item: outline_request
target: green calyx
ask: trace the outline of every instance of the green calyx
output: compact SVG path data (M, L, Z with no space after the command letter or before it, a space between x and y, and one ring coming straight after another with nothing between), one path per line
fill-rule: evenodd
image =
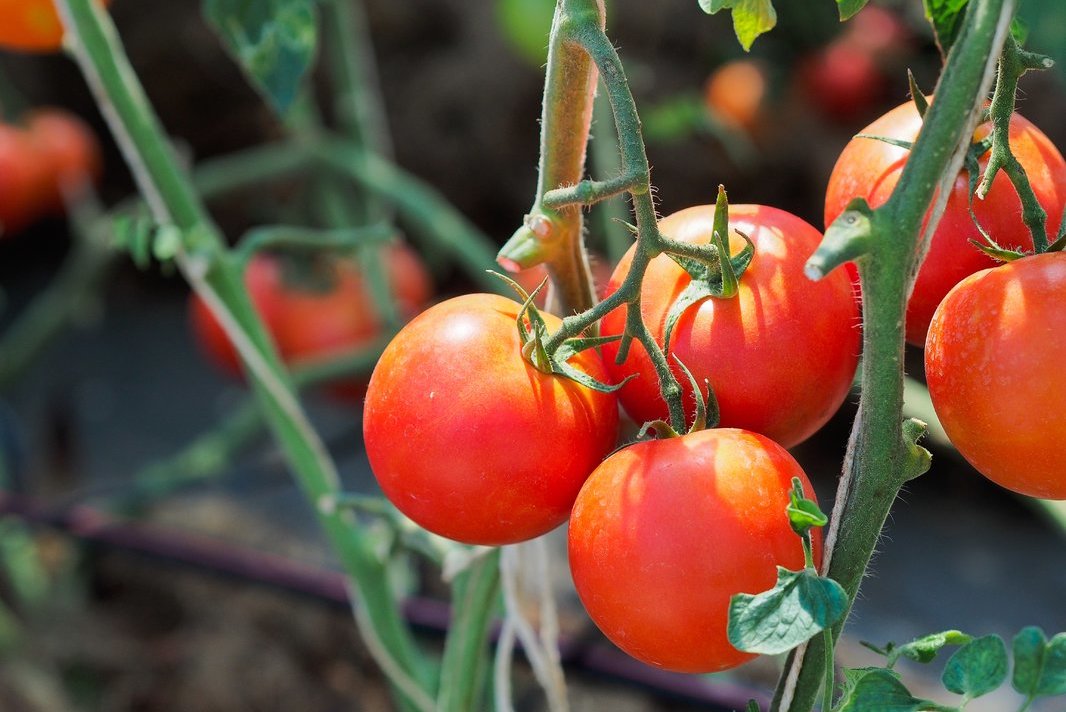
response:
M706 298L728 299L735 297L739 290L739 280L754 258L755 252L754 245L748 236L737 231L747 244L743 250L735 256L731 256L728 215L728 201L724 186L719 185L712 230L712 240L717 258L713 262L670 253L670 257L682 267L692 278L689 284L676 299L666 317L664 339L664 349L669 352L672 332L680 318L690 307Z
M619 340L621 336L591 337L579 336L565 339L555 348L548 346L550 334L543 317L533 301L547 284L547 277L530 293L512 279L500 273L489 271L493 275L507 283L518 295L522 301L516 320L523 358L540 371L546 374L562 376L593 390L606 393L617 391L637 374L631 375L618 384L611 385L600 381L569 363L572 358L580 352Z
M687 378L693 390L695 401L695 412L692 425L688 428L685 434L689 434L703 430L717 427L720 420L720 411L718 402L708 380L704 379L704 385L706 389L706 398L695 378L689 369L675 354L674 359ZM672 425L662 420L654 420L645 423L638 433L638 440L646 437L649 431L653 431L659 439L682 436Z

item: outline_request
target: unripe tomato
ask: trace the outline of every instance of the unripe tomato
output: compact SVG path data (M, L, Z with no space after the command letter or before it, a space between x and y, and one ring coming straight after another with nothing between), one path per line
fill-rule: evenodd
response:
M46 199L48 208L58 212L64 209L64 185L76 189L81 182L98 180L102 170L101 149L91 129L78 117L65 111L57 109L40 109L30 114L25 121L28 132L46 166L51 178Z
M276 257L259 254L249 264L245 274L246 285L253 303L285 362L291 364L324 359L368 345L382 333L382 322L373 305L372 297L359 266L351 260L331 259L325 263L324 285L304 285L285 282L282 262ZM407 247L397 244L386 247L383 256L389 275L391 288L401 316L410 317L428 302L432 294L429 276L417 256ZM233 375L241 374L239 355L204 302L194 295L190 303L190 320L198 341L210 358L224 370ZM350 401L361 403L366 384L362 377L330 385L330 393Z
M716 69L708 78L704 87L704 102L714 116L734 127L750 131L756 126L760 118L760 112L766 99L768 83L765 69L758 61L743 59L725 63Z
M918 273L906 313L906 339L912 345L923 346L934 310L951 288L965 277L979 270L994 266L995 262L968 242L982 239L968 212L969 183L963 171L956 180L943 215L930 243L928 254ZM825 224L830 225L854 197L864 197L873 208L882 205L894 190L909 155L907 150L873 139L855 138L844 148L829 179L825 203ZM1057 230L1066 202L1066 161L1044 133L1016 113L1011 120L1009 132L1011 149L1025 170L1039 202L1048 213L1048 229L1053 234ZM1020 200L1008 177L1002 172L995 178L985 200L974 198L974 210L980 223L1001 246L1032 249L1032 238L1022 220ZM911 101L892 110L865 128L862 133L909 141L915 140L922 122ZM986 156L981 159L982 169L987 161Z
M407 516L433 533L469 544L500 545L522 541L541 535L565 521L583 482L616 442L618 422L617 401L613 394L595 391L566 378L541 372L524 359L516 322L521 305L498 295L468 294L435 305L407 324L386 348L371 377L364 410L363 433L371 467L385 495ZM571 364L601 381L607 376L595 351L583 351L571 359ZM550 314L543 314L549 329L557 329L561 321Z
M925 359L926 375L934 408L952 443L978 471L999 485L1028 496L1066 500L1066 420L1063 416L1063 401L1066 395L1066 279L1066 253L1059 252L1027 257L968 276L948 293L934 314L926 342Z
M814 283L803 274L804 263L820 243L821 233L801 219L777 208L754 205L730 205L731 249L738 252L745 244L736 231L746 233L755 245L755 257L741 278L738 295L728 299L706 298L689 308L676 323L669 350L687 366L700 384L709 379L721 409L721 426L753 429L789 448L810 436L833 415L849 392L860 350L859 315L849 275L842 270ZM644 348L635 341L624 364L617 365L618 342L604 345L604 360L614 383L633 373L639 374L618 392L626 412L638 423L667 417L667 408L660 393L657 374ZM650 262L642 286L641 315L659 345L664 342L666 317L678 296L691 282L689 274L667 255L660 255ZM701 244L711 242L715 206L690 207L661 220L660 232L677 240ZM600 332L607 336L624 332L626 312L620 307L603 318ZM631 249L621 260L609 284L608 294L614 293L625 278L635 252ZM694 393L681 369L670 363L683 388L686 408L693 409Z
M756 656L736 650L727 640L729 600L736 593L759 593L774 587L777 565L797 571L805 566L801 540L792 530L786 513L793 476L801 479L807 498L814 499L813 489L799 464L780 446L764 436L738 429L713 429L674 438L638 442L612 454L592 473L575 502L569 528L569 563L576 589L589 615L606 636L627 653L648 664L678 672L712 672L734 667ZM816 564L821 562L820 531L811 531Z
M47 200L50 180L48 168L40 156L34 142L26 132L14 126L0 124L0 228L2 236L14 234L35 220L40 215Z
M1 0L0 5L0 47L16 51L53 52L61 48L63 37L63 27L53 0ZM97 0L98 4L106 5L110 4L110 0Z

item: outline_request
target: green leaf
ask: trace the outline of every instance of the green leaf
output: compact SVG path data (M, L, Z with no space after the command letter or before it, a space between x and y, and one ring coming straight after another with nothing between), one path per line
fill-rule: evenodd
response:
M931 662L943 647L966 645L973 640L972 636L957 630L949 630L924 636L901 646L889 645L887 654L889 667L893 666L899 658L904 657L923 664Z
M255 86L266 98L277 113L282 114L290 107L297 95L302 81L314 58L317 41L317 30L315 4L304 0L203 0L203 11L206 19L221 36Z
M961 26L962 13L964 12L969 0L923 0L926 17L932 23L936 40L942 54L946 56L957 35L958 31Z
M926 710L943 711L955 709L950 707L943 707L933 702L914 697L898 678L897 674L892 671L881 668L845 671L845 692L835 712L918 712Z
M839 14L841 21L845 21L857 14L867 4L868 0L837 0Z
M957 651L948 661L942 675L942 682L949 691L972 698L978 697L994 690L1003 683L1007 676L1008 660L1006 647L1002 639L994 634L972 640Z
M1060 633L1048 641L1040 627L1027 627L1018 633L1013 640L1014 668L1012 683L1013 688L1027 697L1050 696L1066 694L1066 633Z
M740 43L746 51L750 50L752 44L758 36L770 30L776 25L777 19L776 13L771 0L699 0L700 7L708 14L714 14L723 9L728 9L732 11L734 29Z
M795 573L778 566L777 583L773 589L756 595L740 594L732 596L729 612L728 639L739 650L762 654L776 654L788 651L835 623L843 616L847 606L847 594L839 584L831 579L820 577L809 568Z
M802 537L813 527L824 527L828 522L828 517L819 507L817 503L805 497L801 481L797 478L793 478L790 494L790 503L786 509L792 529Z

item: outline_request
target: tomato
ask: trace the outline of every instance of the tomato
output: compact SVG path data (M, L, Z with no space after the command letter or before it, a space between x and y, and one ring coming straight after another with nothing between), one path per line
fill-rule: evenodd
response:
M368 345L383 332L381 321L373 307L371 294L358 265L351 260L331 259L325 263L324 285L306 285L287 283L283 274L283 263L277 258L260 253L250 262L245 274L245 281L251 299L284 360L291 364L324 359ZM408 248L398 244L389 246L383 255L389 274L391 288L402 316L409 317L426 304L431 296L430 280L418 257ZM190 304L190 318L194 332L207 355L224 370L233 375L241 374L240 358L222 328L202 301L194 296ZM365 387L365 379L359 378L332 385L330 392L350 401L361 402Z
M41 160L35 145L26 132L14 126L0 124L0 224L1 236L14 234L35 220L42 211L49 188L49 178L48 169Z
M595 391L563 377L540 372L523 358L516 321L520 304L498 295L468 294L435 305L407 324L386 348L371 377L364 410L363 433L371 467L385 495L408 517L437 535L472 544L499 545L531 539L565 522L582 483L616 443L618 420L616 396ZM586 350L571 359L571 364L601 381L607 376L597 353ZM548 313L543 315L550 329L559 328L560 320Z
M840 40L861 48L874 57L903 54L908 51L910 43L910 33L906 25L898 15L887 8L871 4L866 6L847 22L843 36Z
M61 48L63 36L63 27L54 4L54 0L4 0L0 5L0 47L16 51L53 52ZM111 0L98 0L98 4L108 5Z
M804 94L821 114L840 123L849 123L866 116L886 91L886 80L879 68L873 54L864 48L849 41L837 40L805 59L801 64L798 73L798 80Z
M792 477L801 479L807 498L814 499L813 489L801 467L783 448L764 436L738 429L712 429L672 438L639 442L614 453L592 473L575 502L569 528L569 564L577 592L591 618L609 639L633 657L655 666L681 672L713 672L737 666L756 656L736 650L726 639L730 596L739 593L759 593L774 587L777 565L797 571L805 566L801 540L792 530L786 514ZM816 564L821 562L821 533L814 529L812 539Z
M1060 252L1028 257L968 276L949 292L935 312L927 338L925 356L926 375L934 408L952 443L980 473L1010 490L1035 497L1066 500L1066 420L1062 417L1066 383L1066 309L1066 254Z
M704 87L704 101L711 113L717 118L734 127L750 131L755 127L760 118L760 111L765 101L768 90L768 82L765 70L761 64L752 60L735 60L721 65L708 78Z
M82 181L94 181L99 178L102 168L101 149L91 129L77 116L58 109L41 109L30 114L25 121L29 133L51 176L48 193L45 199L49 207L56 211L62 211L64 207L63 191L66 184L75 190Z
M927 256L918 273L906 313L906 339L912 345L923 346L934 310L951 288L966 276L994 265L994 261L967 242L982 239L968 212L968 179L963 171L957 179L938 227L932 238ZM830 177L825 202L825 221L828 226L854 197L864 197L875 208L886 202L897 183L909 152L878 140L855 138L844 148ZM1012 118L1009 132L1011 149L1026 171L1037 198L1048 214L1048 229L1053 234L1057 230L1066 202L1066 162L1050 140L1029 121L1016 114ZM984 200L974 199L974 209L980 223L999 244L1005 247L1032 249L1031 237L1022 220L1020 201L1007 176L1000 172ZM921 120L913 104L909 102L892 110L865 128L863 133L910 141L915 139L921 126ZM982 167L988 156L981 159Z
M790 447L809 437L831 417L849 392L860 350L859 315L849 276L842 270L814 283L803 274L803 265L822 239L820 232L799 218L776 208L754 205L730 205L731 248L738 252L745 244L735 230L747 234L755 245L755 257L741 278L739 293L732 299L708 298L690 307L677 322L669 348L691 371L700 385L708 378L719 402L722 426L754 430ZM667 407L660 394L657 375L643 347L635 341L624 364L616 364L617 342L604 346L604 358L613 383L634 373L639 375L618 391L622 405L637 423L667 417ZM650 262L642 288L641 315L658 344L663 343L666 317L677 297L691 281L690 275L668 256L662 254ZM665 235L684 242L707 243L712 237L714 206L688 208L661 220L659 228ZM600 331L606 336L623 333L626 313L620 307L603 318ZM628 272L633 255L632 248L621 260L609 284L608 293L615 293ZM693 409L693 390L679 368L671 363L684 390L687 410Z

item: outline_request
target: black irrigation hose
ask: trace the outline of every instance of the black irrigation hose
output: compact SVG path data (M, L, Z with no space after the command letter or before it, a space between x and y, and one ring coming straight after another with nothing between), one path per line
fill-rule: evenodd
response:
M172 529L116 519L98 509L82 505L56 509L30 497L0 491L0 516L16 516L31 524L60 530L79 540L95 545L138 554L274 589L297 593L347 609L349 603L343 575L337 571L306 565L285 557ZM709 712L726 712L743 709L749 699L755 698L765 706L769 696L734 683L663 671L639 663L618 650L598 642L598 636L563 636L559 642L561 660L568 669L603 679L639 687L661 698L675 702L698 705ZM450 618L450 606L441 600L413 596L404 605L404 614L408 621L420 630L440 635L446 632Z

